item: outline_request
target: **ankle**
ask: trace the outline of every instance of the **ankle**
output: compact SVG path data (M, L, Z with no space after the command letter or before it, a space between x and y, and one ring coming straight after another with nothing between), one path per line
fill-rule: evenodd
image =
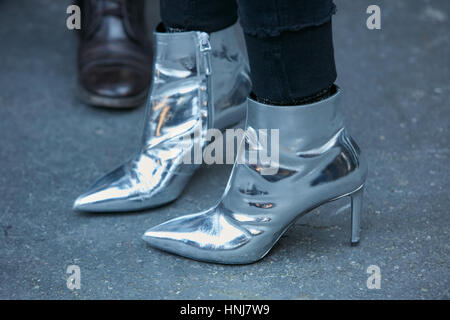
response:
M293 98L288 98L281 100L275 100L261 96L257 96L253 93L251 94L253 99L261 103L269 105L282 106L294 106L310 104L315 103L328 98L336 93L336 85L332 84L331 86L321 90L311 95L305 97Z
M188 30L183 28L177 27L171 27L165 26L166 32L169 33L174 33L185 32Z

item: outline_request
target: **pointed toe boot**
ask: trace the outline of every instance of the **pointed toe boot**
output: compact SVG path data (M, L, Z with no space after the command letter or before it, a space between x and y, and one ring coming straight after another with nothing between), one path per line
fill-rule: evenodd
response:
M281 237L298 218L325 203L348 196L351 202L351 244L359 243L359 227L363 190L367 172L367 164L354 140L348 134L337 108L340 94L337 87L333 96L314 104L284 107L267 105L249 99L247 117L245 138L241 144L239 153L224 193L217 205L203 212L191 214L174 219L154 227L145 232L143 238L150 246L179 255L201 261L226 264L243 264L255 262L264 257ZM261 139L254 142L254 133L266 129L265 141L271 139L275 132L270 129L277 129L279 141L278 148L271 147L270 151L267 143L260 143ZM255 150L261 152L279 152L271 163L259 157L252 159L250 153Z
M208 128L224 129L240 121L245 117L247 97L251 88L246 50L241 28L236 24L223 30L209 34L201 32L188 32L166 33L160 24L154 33L155 53L153 79L147 106L144 133L140 150L132 159L99 180L74 202L74 210L101 212L126 211L140 210L162 205L175 200L181 193L185 186L200 164L190 164L183 160L193 153L193 149L197 147L202 150L207 144L205 137Z

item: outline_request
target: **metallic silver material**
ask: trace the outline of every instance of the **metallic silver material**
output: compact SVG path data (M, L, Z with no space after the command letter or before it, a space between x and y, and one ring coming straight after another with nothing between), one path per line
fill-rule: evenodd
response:
M153 247L193 259L209 262L228 264L242 264L251 263L263 258L279 239L297 219L318 206L345 196L352 197L352 243L359 241L359 219L362 203L362 189L367 175L367 164L354 140L348 135L337 107L340 95L339 88L337 93L328 99L310 105L282 107L265 105L249 99L246 126L246 137L240 146L246 155L249 151L248 132L255 132L259 129L278 129L280 138L278 172L273 175L262 175L265 164L260 161L256 165L250 164L247 157L245 162L235 163L227 186L219 203L206 211L183 216L164 223L150 229L143 235L143 239Z
M350 195L351 199L351 245L354 246L359 244L360 238L360 213L362 209L364 187L362 187Z
M140 210L157 206L176 200L199 165L183 163L183 158L191 153L195 145L206 147L205 136L206 130L211 127L223 129L240 121L245 116L246 100L251 87L247 54L241 28L236 24L228 28L211 34L200 32L186 32L172 33L154 32L155 53L153 79L147 107L145 126L140 152L129 161L99 180L74 202L74 210L101 212Z

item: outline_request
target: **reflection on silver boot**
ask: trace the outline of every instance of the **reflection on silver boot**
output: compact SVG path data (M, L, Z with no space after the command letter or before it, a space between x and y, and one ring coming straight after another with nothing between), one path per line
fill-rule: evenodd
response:
M75 201L74 209L78 210L102 212L139 210L165 204L177 198L199 165L188 165L183 163L183 157L190 153L195 145L204 148L206 130L211 127L223 129L240 121L245 116L246 100L251 87L245 44L240 27L236 24L228 28L210 34L199 32L164 33L161 24L154 33L155 53L153 79L148 103L143 140L140 152L125 164L103 177ZM195 138L188 142L185 138L193 136Z
M244 162L235 164L223 196L217 205L203 212L180 217L159 225L148 230L143 237L151 246L193 259L209 262L229 264L240 264L251 263L263 258L295 220L318 206L345 196L350 196L352 203L352 244L359 241L359 219L362 203L362 192L367 172L367 164L354 140L348 135L337 108L340 93L338 88L337 93L328 99L309 105L282 107L265 105L249 99L246 128L248 133L260 129L279 129L279 151L278 172L273 175L262 175L261 173L266 165L260 161L255 165L249 163L247 157ZM250 147L248 134L241 145L241 153L248 154Z

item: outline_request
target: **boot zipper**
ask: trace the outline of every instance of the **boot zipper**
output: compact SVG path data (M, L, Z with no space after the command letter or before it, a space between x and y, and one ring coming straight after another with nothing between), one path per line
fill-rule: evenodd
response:
M200 51L202 56L202 60L204 65L206 75L210 75L211 73L211 56L210 54L211 50L211 46L208 33L203 32L199 32L198 35L200 47Z
M214 121L214 108L211 96L211 75L212 71L211 64L211 46L209 36L206 32L199 32L198 34L199 46L200 54L202 62L201 61L206 77L206 83L207 88L206 92L203 92L200 101L204 101L207 107L207 128L212 128Z

